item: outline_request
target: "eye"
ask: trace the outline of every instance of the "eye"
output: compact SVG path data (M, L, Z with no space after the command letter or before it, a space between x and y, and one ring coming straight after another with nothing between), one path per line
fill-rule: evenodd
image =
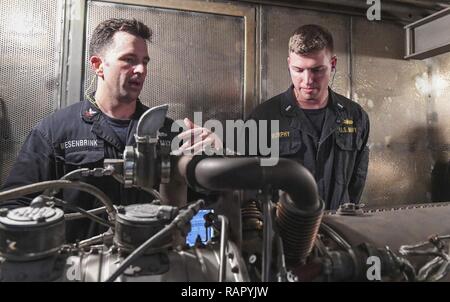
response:
M317 73L321 73L321 72L325 71L325 67L321 66L322 67L317 67L312 69L312 72Z
M134 60L135 59L131 57L127 57L122 60L129 64L133 64Z

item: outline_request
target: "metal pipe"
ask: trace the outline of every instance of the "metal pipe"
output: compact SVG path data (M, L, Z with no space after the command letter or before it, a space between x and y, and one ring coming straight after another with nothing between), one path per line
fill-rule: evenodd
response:
M63 215L66 221L79 219L85 217L83 214L79 213L68 213ZM98 208L86 211L88 213L95 215L102 213L106 211L106 208L104 207L100 207Z
M271 212L271 207L270 200L268 196L268 192L265 192L264 199L262 204L263 210L263 219L264 223L263 228L263 239L262 262L262 282L269 282L272 253L273 235Z
M53 197L48 198L47 196L48 200L49 200L53 202L57 205L66 207L72 210L78 211L83 217L88 218L104 226L109 227L114 229L114 223L106 221L103 219L77 206L75 206L63 200Z
M142 187L141 189L146 192L150 194L156 199L161 200L161 196L157 190L153 189L149 189L145 187Z
M154 189L150 189L146 187L141 187L140 189L150 194L156 199L161 200L161 196L159 192L158 191ZM113 173L111 176L118 182L122 184L126 183L125 182L123 176L119 175L121 174Z
M89 173L90 171L90 169L88 168L79 168L81 169L77 169L70 172L61 177L60 180L73 180L72 177L75 176L76 176L75 179L79 179L83 174L84 173Z
M288 274L286 266L285 256L283 252L284 250L283 242L281 237L277 236L275 240L276 240L278 255L277 260L278 261L277 265L279 269L279 272L277 277L277 281L280 282L288 282L288 277L287 279Z
M224 216L219 214L218 218L219 218L221 222L221 226L220 247L220 254L219 275L219 282L225 282L226 272L227 261L226 256L226 250L228 243L228 219Z
M193 187L209 191L222 191L242 189L259 189L269 185L274 188L280 189L288 193L298 209L305 211L316 211L321 208L321 204L319 200L316 182L310 172L300 164L292 160L280 158L276 166L261 166L260 158L232 157L234 158L209 158L195 157L187 164L186 173L186 181Z
M59 180L54 180L50 181L46 181L32 184L0 192L0 202L11 199L17 198L21 196L43 191L49 188L60 189L68 188L75 189L88 193L96 197L99 201L105 205L106 210L108 214L111 219L115 219L116 211L111 200L105 193L94 186L86 183L77 181Z
M105 242L105 241L113 238L114 234L112 233L106 232L90 238L79 242L78 245L79 248L81 248L89 246L95 244L101 244Z

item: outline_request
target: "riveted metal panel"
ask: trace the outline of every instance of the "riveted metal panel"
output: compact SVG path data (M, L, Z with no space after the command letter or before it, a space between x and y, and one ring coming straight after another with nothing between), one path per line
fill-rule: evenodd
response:
M402 59L404 48L402 27L388 22L372 22L359 18L355 18L353 29L353 100L358 102L368 112L371 123L371 131L369 140L371 151L369 170L363 201L370 205L381 205L425 202L429 200L429 189L431 166L427 143L428 130L427 125L427 97L423 96L418 88L421 82L421 78L427 71L425 64L419 61L406 61Z
M149 46L150 63L147 79L140 97L141 101L148 106L153 106L165 103L169 104L169 116L175 119L193 116L193 112L203 112L203 120L214 119L222 120L242 117L244 97L243 81L244 71L244 19L240 17L159 8L124 4L115 4L90 1L88 5L86 50L90 35L97 24L110 17L135 18L149 26L153 32L152 42ZM86 71L85 89L89 84L93 75L86 65Z
M58 100L60 61L60 36L62 31L63 1L54 0L38 1L14 0L2 0L0 7L0 142L0 184L4 181L17 155L19 149L30 130L37 122L58 108Z
M337 69L336 75L334 80L333 89L347 97L350 90L349 71L349 17L340 15L321 13L299 9L293 9L271 6L264 6L262 12L261 29L262 33L261 54L261 102L286 90L291 83L287 62L289 38L296 28L302 25L312 23L321 25L327 28L333 35L335 46L335 52L338 58Z

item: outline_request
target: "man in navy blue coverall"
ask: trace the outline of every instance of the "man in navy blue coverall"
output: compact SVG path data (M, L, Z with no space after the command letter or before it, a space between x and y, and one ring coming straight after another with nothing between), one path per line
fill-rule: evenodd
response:
M369 157L369 150L367 145L369 134L369 119L367 114L360 105L333 91L329 86L332 73L336 70L337 58L334 54L333 39L331 34L324 28L317 25L312 24L299 27L291 36L289 42L289 49L287 61L292 83L286 91L261 104L250 114L249 118L256 121L267 120L279 120L279 131L275 133L268 133L269 139L279 139L279 155L298 161L304 165L314 176L317 183L320 196L324 200L326 209L337 209L340 204L349 202L359 203L363 191L367 173Z
M2 190L43 181L59 179L67 173L76 169L102 167L105 158L122 158L125 145L135 145L134 135L139 118L148 108L140 102L138 98L143 87L147 74L147 65L150 61L147 44L151 37L151 31L147 26L137 20L119 19L109 19L99 24L94 30L89 47L89 63L97 78L97 86L94 94L88 95L80 102L58 111L43 120L31 130L21 149ZM136 188L126 189L110 176L98 178L86 177L80 180L95 186L107 194L115 204L125 204L150 201L154 198L146 192ZM68 242L86 238L99 233L98 226L82 219L74 221L67 221L66 232ZM62 193L63 200L85 209L90 209L102 206L93 196L76 190L66 189ZM221 143L210 132L201 131L186 118L187 134L201 135L202 141L208 141L213 146ZM170 141L174 135L171 131L172 120L166 118L164 125L159 131L164 134L161 139ZM1 206L10 206L27 205L33 196L26 198L6 202ZM181 150L197 149L204 146L194 146L186 143Z

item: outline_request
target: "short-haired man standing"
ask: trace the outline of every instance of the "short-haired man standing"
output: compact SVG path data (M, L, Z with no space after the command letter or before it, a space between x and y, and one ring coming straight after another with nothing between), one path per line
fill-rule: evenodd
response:
M85 100L60 110L46 118L31 130L2 189L8 189L43 181L58 179L74 169L103 167L104 158L122 158L125 146L136 144L134 135L139 119L148 108L140 102L138 98L143 87L147 74L147 65L149 61L148 46L151 36L151 31L146 25L134 19L112 19L101 22L95 29L92 35L89 48L89 62L98 79L95 93L86 95ZM142 190L135 188L124 188L111 176L98 178L90 176L81 179L106 193L115 204L126 204L152 201L153 196ZM99 233L96 225L84 220L66 221L66 241L73 242ZM102 206L93 196L73 189L64 189L62 199L85 210ZM164 125L160 130L169 144L175 133L171 133L172 120L166 118ZM209 141L214 135L204 130L200 140L210 142L213 148L219 140ZM28 205L29 199L7 201L2 206ZM196 150L203 147L187 145L182 150ZM189 129L185 133L198 132L194 125L187 125ZM185 123L192 123L188 119Z
M336 71L337 58L334 52L332 35L324 28L317 25L312 24L299 27L289 39L289 54L287 60L292 83L287 91L274 97L260 105L250 114L249 119L260 120L279 120L279 133L271 133L271 138L279 138L279 152L281 157L288 157L299 161L313 174L317 182L320 196L324 201L327 209L337 209L340 204L348 202L359 203L366 179L369 157L369 151L367 144L369 133L369 119L367 113L356 103L343 96L336 93L328 86L332 73Z

